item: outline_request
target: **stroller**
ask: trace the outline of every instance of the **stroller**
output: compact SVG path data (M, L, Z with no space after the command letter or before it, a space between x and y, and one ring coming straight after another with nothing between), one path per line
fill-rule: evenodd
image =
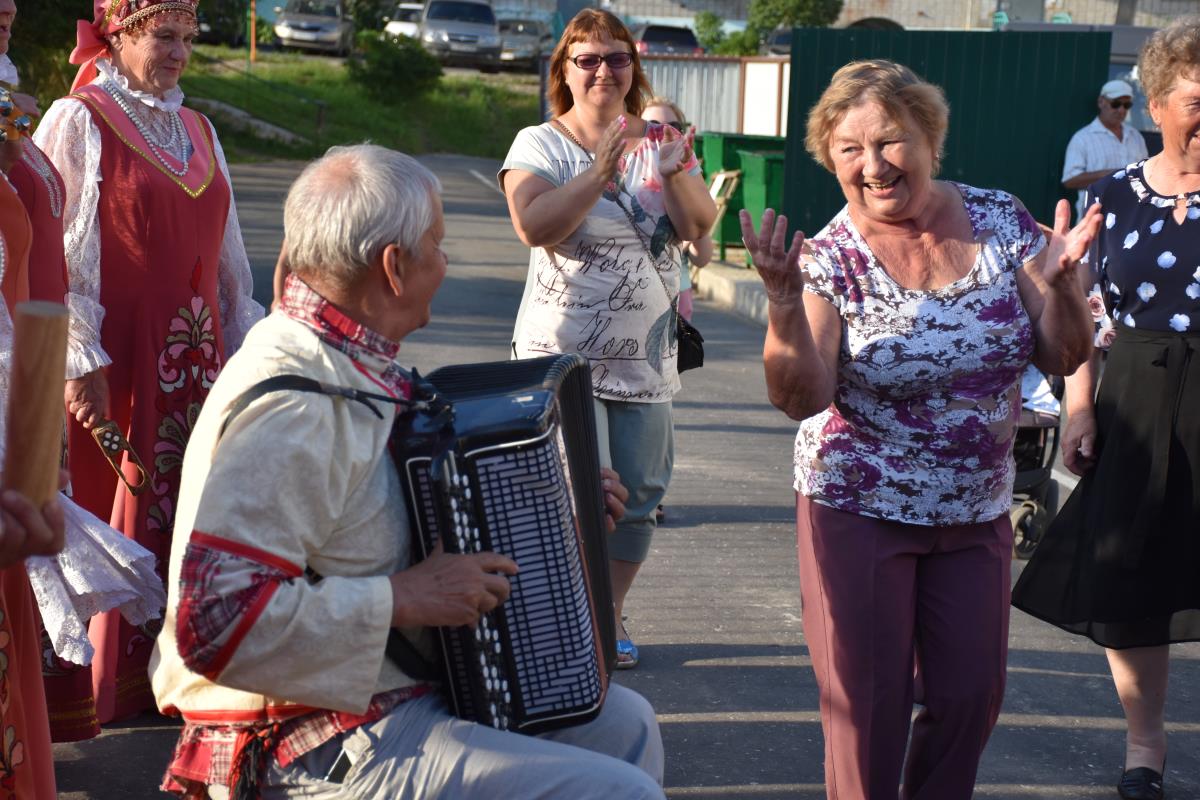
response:
M1022 410L1014 442L1014 458L1016 466L1013 504L1010 515L1014 536L1014 557L1026 560L1032 555L1058 508L1059 486L1051 474L1059 440L1060 404L1064 388L1062 378L1046 376L1030 364L1022 379Z

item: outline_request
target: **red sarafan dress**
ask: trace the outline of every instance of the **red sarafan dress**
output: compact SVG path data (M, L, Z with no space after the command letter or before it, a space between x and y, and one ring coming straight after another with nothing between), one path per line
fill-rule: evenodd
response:
M23 800L27 798L54 798L56 794L47 709L42 680L39 612L23 563L17 562L0 571L0 800ZM29 222L23 209L12 205L6 195L16 196L7 180L0 180L0 234L15 229L28 231ZM9 249L6 235L0 241L0 285L7 289L15 283L4 280L24 271L22 263L16 261L22 251ZM12 344L12 326L6 293L4 304L0 308L0 363L9 363ZM4 424L7 413L7 374L0 374L0 457L4 448Z
M32 226L23 204L15 189L6 176L0 175L0 231L5 243L5 260L3 276L0 280L0 291L3 295L10 318L14 311L16 304L29 299L28 262L32 239Z
M245 323L236 333L236 344L262 312L249 297L249 272L231 204L231 192L210 123L195 111L179 108L175 127L190 145L186 163L147 137L145 121L135 124L132 115L146 111L108 67L100 80L53 104L36 135L65 177L68 192L67 255L70 271L72 346L89 335L84 324L88 303L102 307L98 344L110 392L109 413L149 472L148 485L136 495L120 481L88 431L72 419L68 425L69 455L74 501L156 554L160 577L166 577L184 449L201 406L223 362L229 321L220 319L224 310ZM71 741L97 735L100 723L130 716L154 707L146 669L160 622L133 627L112 611L93 619L88 633L96 652L90 669L56 659L47 651L46 683L54 741ZM96 192L95 171L100 177L93 221L99 232L98 276L80 277L75 266L96 254L72 254L71 216L82 217L74 192ZM89 162L72 140L99 133L99 165ZM137 467L126 454L120 466L130 485L141 481ZM244 277L228 278L229 250L237 250ZM227 228L232 225L236 244L230 244Z
M30 250L28 272L29 295L31 299L64 303L68 284L63 242L63 213L66 200L66 191L61 176L51 162L33 142L26 140L23 144L23 158L14 165L9 177L26 209L32 226L33 240L37 244Z

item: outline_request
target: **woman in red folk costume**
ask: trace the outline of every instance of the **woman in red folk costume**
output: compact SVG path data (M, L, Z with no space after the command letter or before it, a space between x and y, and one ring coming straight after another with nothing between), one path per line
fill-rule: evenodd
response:
M183 106L178 80L189 59L196 30L196 0L95 0L94 22L79 21L73 63L82 65L70 95L52 104L34 137L65 181L64 237L71 318L66 396L74 500L156 554L161 569L167 565L184 448L201 405L219 369L264 311L251 298L251 277L233 201L227 164L210 121ZM145 669L157 630L131 627L113 613L94 619L89 633L96 652L90 671L52 661L46 672L52 730L58 742L96 736L99 724L154 707ZM120 456L121 482L93 440L90 429L112 420L145 466L145 476L126 451Z
M67 290L67 277L63 247L63 209L65 201L65 187L60 176L48 158L27 138L22 141L21 156L11 167L8 177L24 206L32 226L32 245L29 253L27 283L28 296L33 299L63 303ZM12 100L19 110L35 118L40 115L34 98L17 92L20 81L17 69L9 57L10 38L0 37L0 85L11 92ZM18 8L14 0L0 0L0 25L11 33Z

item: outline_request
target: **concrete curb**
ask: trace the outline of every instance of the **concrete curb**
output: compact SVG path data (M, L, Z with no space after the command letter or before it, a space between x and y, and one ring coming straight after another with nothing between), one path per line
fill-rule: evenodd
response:
M712 302L722 308L743 318L766 327L768 321L766 292L756 271L744 267L741 263L730 261L714 261L703 268L693 270L693 290L695 296Z

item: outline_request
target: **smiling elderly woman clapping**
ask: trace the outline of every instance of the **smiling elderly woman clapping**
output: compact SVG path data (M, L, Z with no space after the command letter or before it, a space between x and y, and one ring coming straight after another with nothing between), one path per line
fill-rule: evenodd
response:
M743 235L771 301L764 359L771 402L801 423L795 449L798 541L804 628L819 686L829 798L894 797L903 772L903 797L970 798L979 758L999 712L1004 689L1012 532L1008 516L1014 472L1011 450L1020 408L1020 377L1029 361L1054 375L1072 372L1090 353L1089 313L1075 269L1100 221L1097 208L1068 234L1066 201L1058 209L1052 255L1036 223L1019 201L1007 193L934 180L949 123L943 92L900 64L880 60L851 63L838 71L808 118L807 148L837 179L848 203L814 238L786 240L786 218L765 212L759 234L742 211ZM914 699L924 705L913 726L911 749L904 756Z

